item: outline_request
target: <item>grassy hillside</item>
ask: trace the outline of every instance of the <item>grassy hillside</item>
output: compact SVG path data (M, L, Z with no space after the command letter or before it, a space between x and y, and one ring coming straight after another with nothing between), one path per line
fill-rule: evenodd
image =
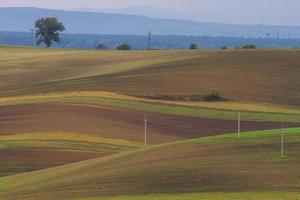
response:
M10 96L32 94L44 92L69 91L107 91L118 92L136 95L173 94L183 94L206 95L214 88L219 89L222 95L231 99L243 101L250 101L294 105L300 105L299 78L300 70L298 66L300 50L239 50L217 51L152 51L148 52L136 51L129 52L101 51L49 50L4 47L0 49L1 56L0 61L0 96Z
M15 176L0 178L0 195L1 199L80 199L98 199L102 196L137 195L160 193L164 194L177 193L203 192L209 194L193 194L194 197L201 196L205 199L243 199L243 194L249 199L258 198L263 199L272 191L276 191L278 196L271 195L273 200L286 196L288 200L299 196L300 188L299 182L300 146L299 128L285 130L285 157L280 159L280 131L277 130L243 133L241 139L237 139L235 135L224 135L184 141L161 145L99 159L95 159L65 166ZM217 192L230 192L224 196ZM171 199L166 196L162 195L160 199ZM185 199L194 199L187 195ZM136 199L134 196L127 199Z
M265 199L272 200L292 200L299 199L300 195L300 193L276 192L268 192L264 193L194 193L167 195L147 195L125 196L109 197L83 198L79 198L74 200L155 200L209 200L262 200L267 200Z
M21 93L24 94L50 90L56 91L65 90L68 88L50 88L46 85L54 82L71 80L79 78L85 78L102 75L112 74L138 68L142 68L149 65L163 63L165 62L196 57L195 53L191 52L186 52L181 55L175 52L170 51L160 52L161 51L148 53L140 51L140 52L133 51L129 52L103 51L89 51L69 50L39 49L4 47L0 47L1 56L0 63L1 77L6 78L7 79L1 79L1 96L8 94L13 95ZM72 91L76 91L77 89L73 87ZM40 89L36 89L36 87L43 87ZM89 85L85 88L88 89Z

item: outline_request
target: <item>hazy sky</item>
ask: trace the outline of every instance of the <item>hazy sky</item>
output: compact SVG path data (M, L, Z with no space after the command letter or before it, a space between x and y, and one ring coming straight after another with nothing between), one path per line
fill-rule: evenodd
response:
M142 14L149 15L153 17L183 18L206 22L228 23L241 24L263 24L286 25L300 25L300 0L0 0L0 7L17 6L28 6L48 8L64 9L73 10L71 9L86 8L99 9L101 10L134 7L149 7L149 10L145 9L122 9L117 11L122 11L135 14Z

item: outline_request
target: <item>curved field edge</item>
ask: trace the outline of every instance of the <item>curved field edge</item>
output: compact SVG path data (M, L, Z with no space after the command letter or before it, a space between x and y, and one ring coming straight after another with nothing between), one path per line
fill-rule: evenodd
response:
M48 141L56 141L54 140L61 141L86 142L102 144L109 145L121 146L131 148L137 148L142 146L142 144L138 142L121 139L109 138L99 136L91 134L86 133L84 134L80 133L64 132L34 132L32 133L22 133L18 134L2 135L0 137L0 141L35 141L39 140L44 141L50 140Z
M241 139L237 139L236 134L231 134L190 140L154 146L110 156L103 158L94 159L80 162L64 166L8 177L0 178L0 198L2 194L3 199L10 199L9 196L15 194L21 196L25 194L31 196L30 192L36 193L31 195L38 195L40 191L44 195L56 194L57 199L67 199L67 196L58 197L73 188L68 186L59 192L56 185L58 183L62 183L67 180L71 180L75 185L78 180L84 183L95 184L95 188L78 188L82 193L78 192L77 196L73 196L73 198L82 196L87 197L92 197L101 194L101 186L97 185L94 178L99 176L98 173L105 173L99 177L111 179L116 182L120 178L109 177L109 174L113 175L123 171L125 166L126 160L139 159L144 159L152 154L163 152L172 157L175 156L173 151L177 149L194 148L199 148L213 147L216 145L241 145L245 145L246 151L250 144L258 142L258 138L264 139L262 143L258 143L259 147L266 150L269 145L274 144L268 142L273 142L278 140L278 146L280 139L280 130L270 130L266 131L249 132L241 134ZM259 156L259 162L267 163L270 168L274 163L277 167L290 162L295 165L295 155L283 159L278 155L265 161L256 152L255 157ZM300 128L285 129L285 135L289 137L292 142L291 145L296 145L299 139ZM254 152L245 154L247 161L249 155L250 163L254 161L252 157ZM136 176L141 173L138 169L134 174L129 173L128 176ZM137 194L144 193L152 193L146 190L144 191L137 191ZM294 185L294 190L299 190L299 186ZM188 171L190 171L184 168L192 165L179 166ZM187 178L186 181L190 181L190 177L182 177L183 179ZM164 172L155 172L163 176ZM240 159L235 159L235 162L239 163ZM191 157L186 157L182 159L191 159ZM178 186L173 185L175 191ZM214 156L206 159L215 159ZM114 187L114 182L113 184L107 187ZM114 165L120 162L120 166ZM176 174L180 177L184 174ZM135 165L140 164L137 160ZM93 195L92 190L97 194ZM162 167L161 163L156 163ZM238 146L232 146L233 149ZM252 187L258 187L253 184ZM195 188L197 193L199 189ZM219 155L215 155L217 159ZM217 167L222 164L220 162ZM239 190L240 185L236 190ZM211 189L207 188L208 192ZM150 162L149 165L154 164ZM256 148L255 146L250 148ZM80 182L77 184L83 184ZM74 195L77 193L71 193Z
M57 93L43 94L31 96L10 97L6 98L0 98L0 106L30 104L55 103L73 103L77 104L100 105L132 109L140 111L154 112L164 114L194 117L200 117L216 119L228 119L233 120L237 119L237 110L242 110L242 120L255 121L269 121L296 122L300 122L300 111L298 107L294 107L268 104L245 103L239 102L223 102L219 103L197 102L193 103L183 102L175 102L155 100L151 100L113 93L107 92L68 92L66 93Z
M80 161L107 156L131 150L141 147L143 144L137 142L121 139L108 138L90 134L75 133L67 132L35 132L31 133L25 133L4 135L0 135L0 176L12 175L49 168L50 167L59 166ZM58 152L60 154L56 156L54 152Z
M290 192L291 193L283 192L267 192L263 193L200 193L178 194L161 194L151 195L129 196L125 196L107 197L77 198L73 199L72 200L267 200L280 200L284 199L285 200L296 200L300 198L300 193L296 193ZM69 199L65 199L68 200L72 199Z
M0 149L49 149L56 149L75 150L98 151L110 153L116 153L120 152L135 149L144 145L138 142L125 140L123 139L107 138L85 133L85 134L80 133L62 132L34 132L32 133L24 133L4 135L0 135Z
M14 148L10 149L9 148L5 149L0 149L0 177L14 175L37 170L46 169L53 167L60 166L85 160L107 156L112 154L112 152L105 151L87 150L62 149L54 148L56 149L36 148Z

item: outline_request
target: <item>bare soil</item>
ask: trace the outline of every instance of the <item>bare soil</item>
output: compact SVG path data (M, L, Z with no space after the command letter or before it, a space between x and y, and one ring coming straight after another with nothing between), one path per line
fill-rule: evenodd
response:
M176 116L153 113L146 113L138 111L108 107L83 105L69 104L36 104L38 105L0 106L0 134L10 134L36 132L54 132L58 131L84 133L93 134L105 137L117 138L143 142L144 138L144 116L147 115L148 121L148 142L152 144L156 144L185 139L228 133L233 133L237 131L237 121L227 120L208 119L200 118ZM280 128L281 124L273 122L255 122L243 121L241 124L241 131L247 131L273 129ZM285 127L295 127L300 126L300 123L285 123Z

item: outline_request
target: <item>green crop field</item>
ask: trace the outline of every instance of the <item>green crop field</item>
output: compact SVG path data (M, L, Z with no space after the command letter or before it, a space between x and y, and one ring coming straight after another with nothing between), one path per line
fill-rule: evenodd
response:
M130 196L108 197L91 198L85 199L80 198L74 200L196 200L212 200L210 199L217 200L255 200L259 199L278 200L283 200L281 199L290 200L294 200L299 199L300 195L299 193L283 193L270 192L268 193L218 193L214 194L198 193L185 194L163 195L156 195Z
M118 196L133 195L196 193L194 197L201 196L205 199L205 194L213 199L214 195L222 199L228 199L232 195L240 198L250 193L249 199L254 198L256 191L258 196L265 197L273 191L281 192L279 196L286 195L292 198L298 196L299 189L299 156L300 128L287 129L285 135L286 143L285 158L280 157L280 130L243 133L240 139L236 139L236 135L225 135L209 137L159 145L103 158L100 158L41 171L1 178L0 183L0 190L3 199L38 199L42 197L46 199L90 199L111 196ZM222 197L219 192L229 193ZM241 192L239 195L229 194ZM187 200L194 196L186 196Z
M237 50L215 51L106 51L22 48L18 47L0 46L0 200L138 200L171 200L175 199L192 200L196 199L205 200L279 200L283 199L294 200L300 199L300 70L299 65L300 50ZM213 102L202 100L196 101L188 100L189 96L204 97L216 88L226 100ZM281 127L283 127L284 139L284 156L281 157ZM238 111L240 111L241 127L241 138L237 138L238 120ZM145 116L147 120L147 145L145 141ZM161 98L179 96L183 99Z

